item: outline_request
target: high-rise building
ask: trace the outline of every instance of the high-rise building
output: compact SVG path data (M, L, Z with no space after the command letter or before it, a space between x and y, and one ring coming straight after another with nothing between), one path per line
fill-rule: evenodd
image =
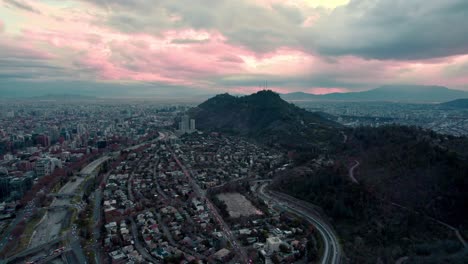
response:
M41 134L36 136L36 142L44 147L46 147L50 146L50 139L47 135Z
M190 119L190 128L189 126L190 131L195 131L196 129L195 123L195 119Z
M266 248L270 254L276 251L277 252L279 251L279 247L282 243L281 239L280 239L277 237L268 237L266 243Z
M183 133L189 132L188 131L190 127L189 126L189 117L188 115L184 115L184 117L183 115L179 124L179 130Z
M0 175L0 200L2 200L9 196L10 192L9 177L1 177Z
M185 116L182 116L181 120L179 123L179 130L182 134L185 133L190 133L194 132L196 128L195 125L195 121L194 119L190 119L188 115L183 115Z
M37 159L35 166L35 171L38 178L39 176L39 178L50 174L51 173L51 169L50 160L46 158L38 160Z

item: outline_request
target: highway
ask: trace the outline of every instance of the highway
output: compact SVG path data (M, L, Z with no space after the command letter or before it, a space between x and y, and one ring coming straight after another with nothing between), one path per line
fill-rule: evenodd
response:
M331 227L326 223L302 201L284 194L273 192L269 192L265 191L265 187L269 184L265 183L259 188L259 195L267 204L273 202L282 209L298 215L302 217L315 227L315 228L320 234L324 244L324 253L320 263L323 264L340 264L342 256L342 251L337 238Z
M46 243L50 240L58 237L67 213L66 206L70 206L72 198L78 190L80 185L85 181L85 177L75 177L74 181L70 180L62 187L49 207L52 208L63 208L63 210L53 210L48 212L37 226L31 238L29 247L33 247L41 244L42 243ZM91 162L80 171L80 175L85 176L91 175L101 164L109 159L109 156L104 156Z
M127 151L127 152L135 150L139 148L148 144L150 144L156 142L160 140L165 140L167 136L166 134L162 132L158 132L159 134L158 138L146 141L143 142L137 145L129 147L123 150L123 151Z
M110 158L109 156L104 156L100 158L95 160L89 164L84 168L80 171L80 175L85 176L91 175L91 173L95 172L95 171L99 166Z
M85 177L75 177L74 181L70 180L61 188L49 207L50 208L56 208L53 210L48 210L48 211L40 222L36 227L30 240L29 247L30 248L49 243L52 240L59 237L62 228L69 213L67 207L72 206L72 197L76 195L79 190L79 186L85 181ZM110 158L107 156L103 156L87 165L87 166L80 171L80 175L85 176L91 175L101 164ZM85 259L79 241L76 239L70 239L70 243L75 254L80 263L84 263Z
M38 247L30 248L16 254L5 259L3 263L17 263L21 260L27 258L25 257L31 256L38 253L42 255L44 255L46 251L47 252L53 247L57 244L61 243L62 241L66 239L66 236L62 236L58 238L53 240L48 243L42 244ZM0 263L2 263L1 260Z

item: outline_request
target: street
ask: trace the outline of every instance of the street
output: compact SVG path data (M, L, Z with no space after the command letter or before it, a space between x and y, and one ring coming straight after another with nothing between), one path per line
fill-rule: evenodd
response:
M303 204L304 202L286 195L274 192L268 192L264 190L269 183L264 183L259 190L259 195L266 203L273 202L282 209L301 216L311 224L319 231L324 243L324 253L321 262L323 264L331 263L332 264L339 264L341 261L341 250L338 239L330 227L319 217Z
M172 154L174 159L179 166L182 170L196 194L204 201L206 201L208 207L216 220L220 226L226 238L231 244L233 248L242 261L242 263L249 263L247 255L237 242L230 229L228 225L224 221L210 200L206 198L206 194L201 189L192 177L191 173L190 173L175 154L172 148L170 150Z

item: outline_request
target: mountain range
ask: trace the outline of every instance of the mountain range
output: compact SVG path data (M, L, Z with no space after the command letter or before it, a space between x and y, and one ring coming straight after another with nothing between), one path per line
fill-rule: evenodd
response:
M34 100L57 101L81 101L94 100L98 100L99 98L98 97L90 96L75 94L45 94L47 95L32 97L28 99Z
M164 86L153 84L144 85L112 83L71 82L65 83L50 81L31 84L30 82L11 82L4 80L0 80L0 99L8 99L15 98L20 99L29 98L36 99L33 97L48 95L73 94L85 96L99 97L100 99L111 98L128 98L139 99L137 98L165 101L182 101L201 102L213 96L213 91L195 89L188 87ZM358 92L335 93L319 95L301 92L285 93L279 95L287 101L388 101L411 102L421 102L425 103L442 102L463 98L468 98L468 92L439 86L401 85L386 85L371 90Z
M385 85L371 90L359 92L337 93L318 95L301 92L297 92L284 94L281 95L282 98L289 101L388 101L411 102L443 102L463 98L468 98L468 92L459 90L455 90L440 86L403 85Z

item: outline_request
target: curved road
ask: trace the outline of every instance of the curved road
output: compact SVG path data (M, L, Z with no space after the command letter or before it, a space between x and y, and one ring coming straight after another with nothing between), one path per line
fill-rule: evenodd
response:
M349 176L352 182L357 184L359 183L357 179L354 176L354 172L355 168L357 168L360 164L356 159L355 161L355 165L352 166L349 170Z
M332 230L330 226L319 217L303 204L303 202L290 196L278 193L274 193L265 191L265 187L269 184L265 183L259 188L259 194L265 201L272 201L278 205L281 208L301 216L314 226L320 234L324 243L324 253L321 262L323 264L331 263L332 264L338 264L341 262L342 254L338 239Z

